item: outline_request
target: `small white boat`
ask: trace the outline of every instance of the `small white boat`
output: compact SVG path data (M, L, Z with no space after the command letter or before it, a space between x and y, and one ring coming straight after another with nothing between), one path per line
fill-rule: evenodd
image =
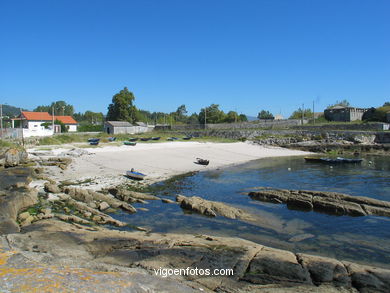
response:
M126 175L130 178L139 180L143 180L146 176L145 174L138 172L137 172L132 169L132 170L126 172Z

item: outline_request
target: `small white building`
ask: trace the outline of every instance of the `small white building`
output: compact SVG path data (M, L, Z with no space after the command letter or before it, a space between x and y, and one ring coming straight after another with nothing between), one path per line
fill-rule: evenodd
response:
M65 124L69 132L73 132L77 131L77 122L70 116L54 116L54 117L47 112L36 112L22 111L19 118L12 119L12 128L14 128L14 120L20 120L22 124L23 132L24 137L35 136L46 136L53 135L54 132L60 132L60 127L56 124L53 131L52 125L53 121L58 120ZM44 124L49 124L46 128Z

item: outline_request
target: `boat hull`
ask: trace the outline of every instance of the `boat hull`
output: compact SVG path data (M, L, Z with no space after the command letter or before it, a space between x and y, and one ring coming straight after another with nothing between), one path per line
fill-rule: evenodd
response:
M142 180L147 176L144 174L139 172L131 171L127 171L126 174L127 177L138 180Z

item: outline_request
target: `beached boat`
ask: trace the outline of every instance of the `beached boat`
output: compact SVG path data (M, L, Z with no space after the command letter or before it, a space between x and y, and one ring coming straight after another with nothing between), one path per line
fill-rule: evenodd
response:
M91 145L98 145L99 143L99 141L92 141L88 143Z
M184 137L181 139L185 140L189 140L193 137L189 136L185 136L187 137Z
M134 142L128 141L124 141L123 144L125 145L134 146L138 143Z
M116 139L116 137L108 137L108 141L111 142L115 141Z
M137 138L129 138L128 141L133 142L137 141L139 139Z
M137 172L132 169L132 170L126 172L126 175L130 178L139 180L143 180L146 176L145 174L138 172Z
M160 140L161 137L152 137L151 140L156 140L154 141Z
M101 140L98 138L92 138L88 139L88 141L89 143L94 142L98 142Z
M179 140L179 138L175 137L171 137L166 139L169 141L172 141Z
M306 157L304 158L306 162L323 163L333 164L348 163L356 163L354 164L361 163L362 161L362 159L357 159L359 158L353 159L345 158L341 157L333 158L328 158L310 157Z
M197 162L195 163L202 165L207 165L205 166L209 165L209 160L204 159L200 158L196 158Z
M151 140L150 136L149 138L140 138L141 141L147 141Z

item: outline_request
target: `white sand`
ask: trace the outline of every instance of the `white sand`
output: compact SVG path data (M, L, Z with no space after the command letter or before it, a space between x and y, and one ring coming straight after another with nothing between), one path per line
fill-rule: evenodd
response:
M91 154L74 158L72 163L69 168L62 173L57 170L52 173L57 181L68 180L82 180L88 178L94 178L93 188L98 189L110 185L116 185L128 180L123 176L127 170L133 168L137 171L147 174L147 183L163 180L172 176L192 171L212 169L238 164L261 158L274 157L304 155L309 153L300 151L274 147L256 145L248 142L226 143L173 142L166 142L162 143L139 143L135 146L106 146L99 148L91 148L83 149ZM210 160L210 164L206 166L199 165L194 163L198 157ZM52 152L57 155L70 150L68 149L57 149Z

